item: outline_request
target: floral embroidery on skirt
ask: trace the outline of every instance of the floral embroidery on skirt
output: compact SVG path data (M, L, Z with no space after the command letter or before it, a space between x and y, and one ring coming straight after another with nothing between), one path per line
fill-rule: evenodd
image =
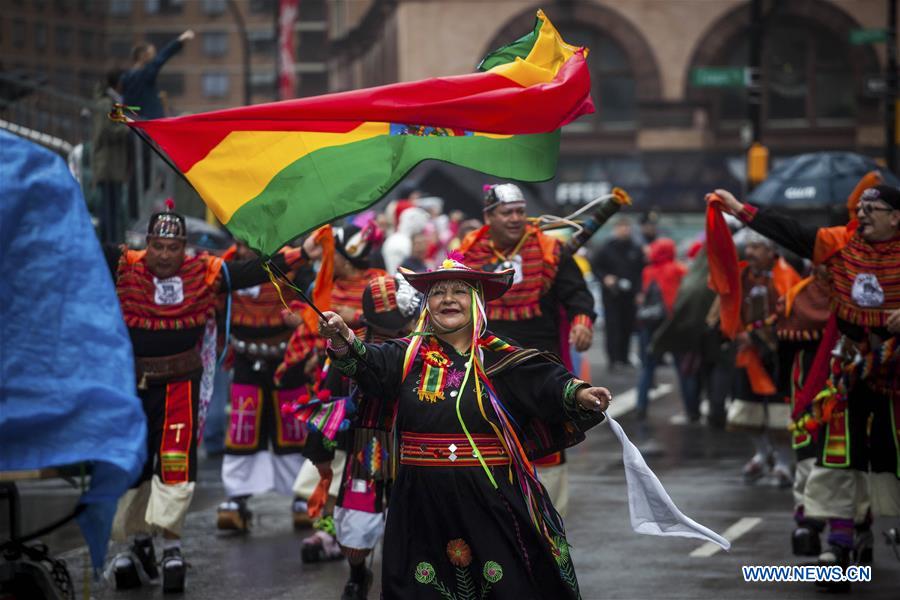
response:
M449 541L446 548L446 553L456 572L455 593L443 582L438 579L434 568L429 562L420 562L415 569L415 577L418 582L425 585L432 585L441 595L446 600L475 600L487 598L493 585L499 582L503 576L503 569L497 562L489 560L485 562L481 571L483 581L477 590L469 567L472 561L471 549L463 539L455 539Z

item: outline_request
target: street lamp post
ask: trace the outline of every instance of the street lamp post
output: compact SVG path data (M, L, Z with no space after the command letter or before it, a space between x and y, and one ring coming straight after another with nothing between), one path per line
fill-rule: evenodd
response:
M762 77L761 69L762 59L763 29L762 0L751 0L751 16L748 63L749 69L747 80L747 101L748 117L750 128L750 143L746 157L746 169L747 173L746 184L749 191L764 180L768 171L768 149L761 143L762 131L761 105L763 92L761 87Z
M897 0L886 0L887 7L887 24L885 88L885 160L887 169L896 173L897 113L898 62L897 51Z
M250 45L245 21L242 13L234 0L227 0L228 6L237 27L239 36L241 40L242 50L243 74L243 105L250 105L252 100L251 73L250 50Z
M761 63L763 30L762 7L762 0L751 0L751 18L749 48L750 85L748 85L748 116L750 123L752 135L752 142L759 142L761 135L761 110L762 92L760 84L761 80Z

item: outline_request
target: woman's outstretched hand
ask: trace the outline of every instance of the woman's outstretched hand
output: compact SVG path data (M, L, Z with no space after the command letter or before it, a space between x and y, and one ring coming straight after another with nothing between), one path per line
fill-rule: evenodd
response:
M588 410L601 412L606 411L612 399L612 394L607 388L601 387L581 388L576 394L576 400L584 410Z
M351 331L341 316L334 312L325 310L324 315L326 319L319 318L319 334L323 337L330 339L335 345L346 345L351 336Z

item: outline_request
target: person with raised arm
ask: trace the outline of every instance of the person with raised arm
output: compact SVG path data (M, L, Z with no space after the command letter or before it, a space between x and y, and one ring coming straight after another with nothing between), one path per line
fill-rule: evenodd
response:
M854 555L854 520L857 495L865 485L868 472L873 514L900 516L900 434L895 424L900 423L900 372L898 342L900 331L900 189L881 184L865 188L855 208L855 219L845 226L818 228L805 225L771 208L759 208L741 202L722 188L707 196L707 202L740 218L747 226L799 255L825 267L831 282L830 304L841 337L831 350L830 364L814 383L823 391L817 395L812 410L822 424L818 432L821 451L806 483L804 504L805 516L829 519L828 549L820 555L820 563L847 566Z
M399 446L397 478L392 488L384 539L383 596L391 598L444 598L457 593L498 598L574 598L581 597L563 524L536 475L533 460L582 441L586 430L601 422L612 396L608 389L589 385L565 369L551 353L518 348L488 332L484 304L501 296L512 284L513 270L486 272L468 268L458 255L445 260L435 272L403 274L411 285L427 296L425 305L412 336L379 344L363 344L339 315L328 311L319 325L335 367L357 381L363 392L389 401L380 414L390 421Z

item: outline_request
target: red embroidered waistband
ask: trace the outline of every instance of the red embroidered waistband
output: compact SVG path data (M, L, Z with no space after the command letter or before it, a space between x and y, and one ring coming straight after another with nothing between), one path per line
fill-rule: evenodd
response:
M471 434L472 440L477 448L477 452L464 434L445 434L402 432L400 446L400 464L405 465L435 467L477 467L481 464L478 459L478 451L488 466L499 466L509 464L509 457L499 439L494 434Z

